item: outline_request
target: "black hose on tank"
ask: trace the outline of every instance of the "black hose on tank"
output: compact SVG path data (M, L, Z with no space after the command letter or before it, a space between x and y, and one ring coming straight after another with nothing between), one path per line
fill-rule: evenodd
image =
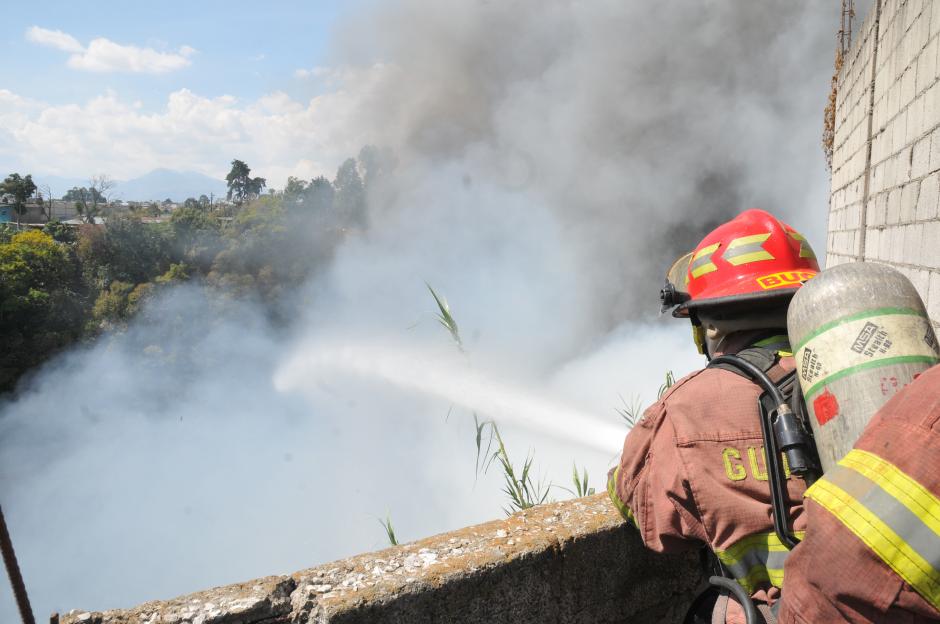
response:
M747 624L759 624L764 621L760 616L754 603L743 587L737 581L720 576L713 576L709 578L709 584L726 590L733 595L743 608L745 616L745 620Z
M787 523L787 507L785 497L785 482L779 449L773 429L772 414L760 409L760 421L765 453L765 461L770 489L773 521L775 533L782 543L791 550L800 542L789 530ZM790 408L782 393L765 372L755 365L735 355L722 355L712 359L709 363L709 367L726 364L734 367L747 375L771 397L775 406L774 414L790 413Z

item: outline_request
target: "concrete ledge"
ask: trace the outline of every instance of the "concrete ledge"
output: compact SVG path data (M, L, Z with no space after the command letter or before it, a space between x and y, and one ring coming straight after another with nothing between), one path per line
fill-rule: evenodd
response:
M62 618L62 624L324 624L468 622L545 623L579 622L595 624L632 622L643 624L678 622L704 581L697 554L664 557L645 550L635 529L624 524L604 494L536 507L513 516L372 553L363 554L285 576L271 577L201 592L167 601L148 602L131 609L96 613L73 610Z

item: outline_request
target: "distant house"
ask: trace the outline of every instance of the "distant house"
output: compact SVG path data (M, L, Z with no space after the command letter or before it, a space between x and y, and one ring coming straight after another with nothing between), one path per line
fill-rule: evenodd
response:
M65 225L77 227L81 225L85 225L84 219L80 217L62 221L63 224ZM103 225L107 222L105 217L96 216L92 218L94 225Z

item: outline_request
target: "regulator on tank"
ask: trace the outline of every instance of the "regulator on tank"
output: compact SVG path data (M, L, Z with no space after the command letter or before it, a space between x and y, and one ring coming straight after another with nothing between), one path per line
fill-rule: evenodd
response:
M827 472L850 450L875 412L895 394L922 372L940 361L937 339L923 302L911 282L899 272L885 265L860 262L840 265L823 271L804 285L794 296L788 310L788 333L794 350L798 375L823 471Z

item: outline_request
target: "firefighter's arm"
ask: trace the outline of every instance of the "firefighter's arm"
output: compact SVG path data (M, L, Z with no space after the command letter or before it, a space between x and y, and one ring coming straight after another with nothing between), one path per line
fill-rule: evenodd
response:
M608 476L608 493L613 503L627 520L637 527L646 546L658 552L676 552L697 548L707 541L686 475L686 470L675 446L673 430L666 417L666 406L661 402L650 407L626 438L619 464Z

